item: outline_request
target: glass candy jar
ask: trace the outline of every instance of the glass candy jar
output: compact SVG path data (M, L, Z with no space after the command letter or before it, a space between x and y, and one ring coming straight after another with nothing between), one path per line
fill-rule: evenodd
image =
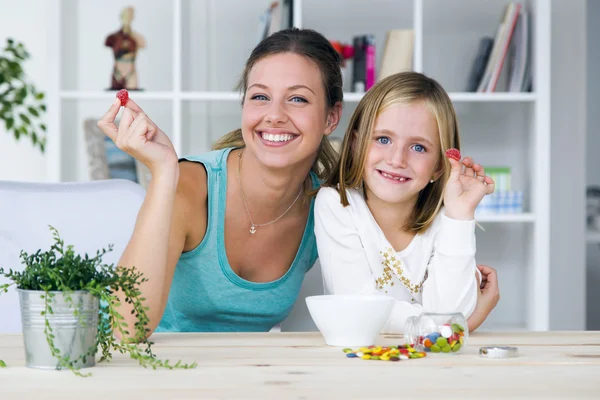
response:
M408 318L405 327L405 338L407 343L410 344L418 351L455 354L461 353L468 341L468 329L466 321L462 313L424 313L419 316L415 316Z

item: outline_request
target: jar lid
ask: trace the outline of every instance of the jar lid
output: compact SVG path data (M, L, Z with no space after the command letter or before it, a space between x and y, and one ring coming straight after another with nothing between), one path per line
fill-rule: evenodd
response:
M490 358L513 358L518 357L518 347L504 347L490 346L488 347L482 347L478 350L481 357Z

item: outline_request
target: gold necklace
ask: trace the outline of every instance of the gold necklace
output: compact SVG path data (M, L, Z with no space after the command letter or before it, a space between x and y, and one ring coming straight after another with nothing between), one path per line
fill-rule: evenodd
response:
M280 216L273 220L269 222L261 224L255 224L253 221L249 211L245 195L243 189L241 181L240 172L243 153L243 149L238 156L239 158L238 166L237 171L237 175L241 193L246 211L251 223L250 232L252 234L256 233L256 228L269 225L276 222L284 216L293 206L300 197L303 188L301 187L299 192L295 199L290 205Z

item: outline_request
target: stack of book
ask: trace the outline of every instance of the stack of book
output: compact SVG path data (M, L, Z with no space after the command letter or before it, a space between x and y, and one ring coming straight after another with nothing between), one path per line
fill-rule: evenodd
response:
M291 28L293 25L293 0L280 0L278 1L273 1L270 5L259 18L259 27L258 42L259 42L269 36L273 33L283 29Z
M495 38L489 37L483 37L480 41L479 48L472 66L466 90L470 92L492 92L499 91L500 87L499 82L504 67L508 64L508 81L502 86L503 90L511 92L524 92L531 91L530 50L530 29L529 14L525 6L519 3L511 2L506 7L504 15L497 29Z

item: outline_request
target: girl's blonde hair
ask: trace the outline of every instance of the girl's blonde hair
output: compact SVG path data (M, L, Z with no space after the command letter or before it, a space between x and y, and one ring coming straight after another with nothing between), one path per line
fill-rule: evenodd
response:
M238 87L245 98L249 73L254 65L263 58L274 54L291 53L297 54L307 58L316 64L321 72L323 84L326 96L326 104L328 110L343 102L342 75L340 66L341 62L341 57L328 40L321 34L313 30L307 29L290 28L276 32L263 40L255 47L247 61ZM326 136L323 136L319 148L317 157L311 169L322 180L326 179L337 162L337 154ZM213 146L213 150L217 150L232 147L245 147L241 128L222 136Z
M421 101L434 116L437 122L441 147L437 171L442 171L441 176L432 183L428 184L419 194L416 205L404 229L420 233L428 229L443 204L443 192L450 173L450 165L445 156L445 151L450 148L460 149L460 144L458 124L454 108L448 95L438 82L422 74L414 72L402 72L388 77L379 82L370 89L361 100L352 116L344 137L339 160L324 185L336 188L340 195L341 202L345 207L349 204L345 189L357 189L365 195L363 177L367 154L372 141L372 135L377 117L387 109L398 104L406 105Z

